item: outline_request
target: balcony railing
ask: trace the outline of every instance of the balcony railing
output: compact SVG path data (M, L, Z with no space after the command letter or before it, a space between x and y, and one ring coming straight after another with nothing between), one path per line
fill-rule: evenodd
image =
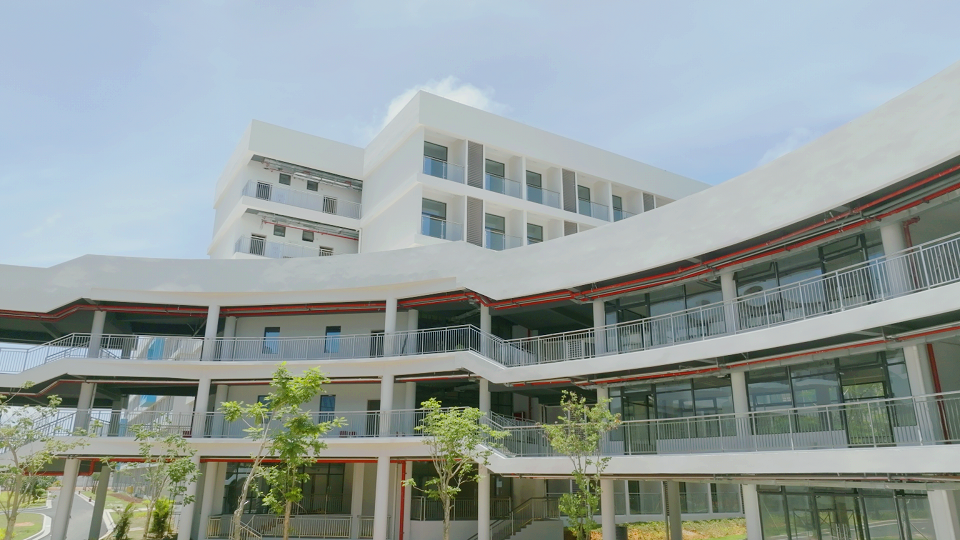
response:
M429 157L424 156L423 161L423 173L432 176L449 180L463 184L465 179L463 167Z
M613 220L614 222L622 220L633 216L637 214L635 214L621 209L613 208Z
M235 245L235 252L261 256L276 259L333 256L333 250L326 248L269 241L264 238L252 236L240 236Z
M458 241L463 239L462 232L462 225L458 223L452 222L426 215L421 215L421 234L437 238L454 241Z
M269 183L250 180L244 188L244 195L325 213L356 219L361 219L361 204L356 202L344 200L339 198L279 186Z
M444 514L443 507L440 501L420 496L412 498L411 519L418 521L442 521ZM478 500L474 498L455 498L451 510L451 521L475 521L478 517ZM512 507L510 498L496 498L491 500L490 511L492 519L499 519L509 516Z
M349 515L295 515L291 517L289 538L372 538L373 528L373 516L359 516L357 520L359 529L354 536L353 525L354 517ZM243 528L241 540L258 540L265 537L283 538L283 516L253 514L244 516ZM232 515L209 516L206 526L206 538L224 539L232 537L229 533L232 526Z
M484 182L484 189L518 198L522 198L522 185L518 182L499 176L488 173L485 173Z
M578 205L579 213L582 215L588 216L607 221L609 221L609 207L598 203L583 199L578 199Z
M485 247L492 250L501 251L518 247L523 246L523 238L507 235L503 233L487 229L485 232Z
M560 193L540 187L527 184L527 200L559 209L561 198Z

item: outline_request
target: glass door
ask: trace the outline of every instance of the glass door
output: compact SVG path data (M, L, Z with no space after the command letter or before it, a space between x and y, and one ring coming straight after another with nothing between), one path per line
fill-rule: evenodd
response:
M656 430L652 422L642 422L638 423L631 423L623 425L625 453L630 454L656 453ZM623 393L623 420L654 420L656 416L653 392L649 389L641 389L639 390L629 390Z

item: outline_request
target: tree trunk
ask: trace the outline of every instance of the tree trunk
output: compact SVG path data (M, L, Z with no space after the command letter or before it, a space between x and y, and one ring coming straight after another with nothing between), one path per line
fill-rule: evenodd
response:
M240 527L242 520L242 515L247 499L249 488L256 473L259 466L259 462L255 461L251 468L250 472L244 482L241 492L240 498L238 502L238 506L233 515L230 533L232 540L240 540L241 534Z
M150 532L150 527L154 505L154 500L152 497L147 507L147 512L144 530L143 537L148 539ZM62 495L62 489L61 491L61 497Z
M289 540L290 532L290 524L291 518L292 502L288 500L286 503L285 508L283 527L283 540Z
M19 511L19 507L21 502L20 497L20 492L22 489L22 476L18 475L15 479L13 490L8 501L8 516L7 526L5 532L4 540L12 540L15 532L15 526Z
M444 497L442 502L443 502L444 511L443 534L443 540L450 540L450 510L451 502L449 497Z

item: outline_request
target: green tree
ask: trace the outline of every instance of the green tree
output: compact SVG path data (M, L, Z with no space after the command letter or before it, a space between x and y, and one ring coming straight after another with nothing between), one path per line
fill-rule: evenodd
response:
M133 430L143 464L141 468L141 480L145 485L147 504L145 531L150 532L154 530L151 526L151 521L154 517L154 508L163 497L173 500L180 498L184 505L191 504L196 498L192 495L186 495L189 485L197 481L199 471L194 459L196 451L179 432L167 433L161 421L154 425L134 425ZM168 524L156 524L161 531L172 529L172 525ZM167 519L172 519L172 511Z
M59 456L87 445L90 433L83 429L69 430L62 426L68 422L57 408L61 402L59 396L50 396L45 405L12 406L11 401L19 392L4 397L0 395L0 445L7 457L0 466L0 487L8 495L0 498L0 509L9 525L4 532L4 540L12 540L15 532L14 527L22 507L36 499L35 486L39 484L40 474ZM28 388L33 384L28 382L23 387Z
M544 426L545 434L553 450L559 454L568 456L572 463L572 475L577 488L576 492L563 494L559 501L559 509L568 516L568 527L578 540L588 540L590 532L600 527L594 519L599 506L601 476L611 458L602 456L602 443L606 435L620 424L620 418L609 411L609 400L602 399L594 406L587 405L585 398L571 391L564 391L561 404L562 413L555 424Z
M231 537L235 540L240 540L242 515L253 480L258 477L265 478L268 488L264 500L274 512L284 514L284 540L288 539L292 505L303 498L301 486L308 476L301 472L303 466L314 461L316 454L327 446L320 438L333 427L342 425L342 418L318 423L310 413L303 410L302 406L324 391L322 386L330 381L318 368L307 369L301 376L293 376L282 362L271 380L272 391L263 402L248 405L241 402L224 402L221 407L225 420L232 422L243 420L246 424L247 437L257 442L256 451L251 455L252 461L250 472L242 486L237 507L232 518ZM280 464L271 468L262 467L263 460L270 455L280 459Z
M431 499L439 500L443 509L443 540L450 540L450 515L454 500L461 491L463 485L480 479L478 464L486 466L491 452L489 445L504 438L507 432L495 431L482 421L485 413L476 408L443 408L438 400L432 398L420 404L426 411L425 417L415 429L425 435L423 442L429 447L431 457L437 476L425 482L424 486L417 486L414 480L406 480L404 484L418 489Z

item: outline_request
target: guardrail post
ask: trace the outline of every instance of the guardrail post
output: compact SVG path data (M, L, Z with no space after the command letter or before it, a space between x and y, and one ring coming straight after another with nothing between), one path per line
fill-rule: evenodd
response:
M88 347L88 358L98 358L101 350L101 342L105 324L106 312L104 311L95 311L93 315L93 320L90 335L90 339Z

